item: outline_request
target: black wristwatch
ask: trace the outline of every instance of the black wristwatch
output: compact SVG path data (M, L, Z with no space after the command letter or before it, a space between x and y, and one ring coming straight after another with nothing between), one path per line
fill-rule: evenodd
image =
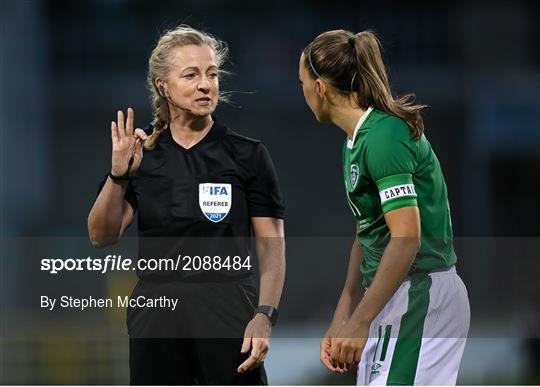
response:
M116 182L123 181L128 181L130 178L128 174L127 173L121 176L116 176L111 173L110 172L108 176L112 179L112 180Z
M277 322L278 318L278 310L275 308L271 306L265 305L261 305L256 308L253 316L254 316L259 313L266 315L269 319L273 327L274 326L275 326Z
M136 148L133 148L132 153L129 160L128 159L128 164L127 169L124 175L118 176L112 174L112 172L109 173L109 177L114 181L117 182L122 181L126 181L130 180L130 171L132 164L133 164L135 155L134 150Z

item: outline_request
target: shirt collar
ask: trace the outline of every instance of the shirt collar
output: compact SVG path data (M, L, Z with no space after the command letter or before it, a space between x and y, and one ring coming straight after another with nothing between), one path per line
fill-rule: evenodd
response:
M369 115L373 110L373 107L369 107L360 118L355 128L352 139L351 140L348 136L347 139L347 147L348 149L352 149L355 141L356 136L361 127Z
M217 137L223 134L227 131L226 127L217 119L215 115L211 115L212 119L213 119L213 123L208 133L198 142L190 148L185 150L190 150L196 147L200 144L205 143L212 139ZM180 145L175 142L172 136L172 133L169 126L166 127L165 133L161 134L166 142L173 143L177 145L182 148Z

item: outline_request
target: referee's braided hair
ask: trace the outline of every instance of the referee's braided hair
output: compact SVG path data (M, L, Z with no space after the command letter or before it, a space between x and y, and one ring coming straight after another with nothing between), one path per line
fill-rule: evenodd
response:
M414 94L408 94L394 99L389 83L386 69L382 58L380 41L372 31L364 31L356 34L345 30L331 30L323 33L316 37L314 41L304 48L304 65L313 79L320 79L335 89L339 94L346 95L352 93L357 106L366 109L371 106L379 110L401 118L407 123L410 128L412 138L417 139L421 137L424 131L424 126L421 112L427 105L414 104Z
M220 75L228 73L221 68L228 55L228 48L225 42L219 40L208 33L198 30L187 25L182 24L162 34L157 43L150 56L148 64L147 81L147 87L150 91L154 117L153 124L153 131L144 144L145 149L152 149L156 146L158 138L162 131L166 129L171 120L169 108L166 98L160 93L155 82L156 78L166 79L173 64L171 55L174 48L189 45L208 45L215 53L218 65ZM228 94L220 90L219 101L227 101Z

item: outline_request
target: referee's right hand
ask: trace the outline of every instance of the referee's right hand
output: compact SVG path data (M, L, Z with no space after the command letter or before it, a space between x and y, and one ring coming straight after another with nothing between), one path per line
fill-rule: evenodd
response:
M128 108L127 115L127 121L124 125L124 114L120 109L117 114L117 122L113 121L111 123L112 153L112 162L111 173L115 176L123 176L129 173L135 172L139 167L143 157L142 147L147 138L146 134L142 129L138 128L134 130L134 112L132 108ZM128 172L128 163L133 154L133 162Z

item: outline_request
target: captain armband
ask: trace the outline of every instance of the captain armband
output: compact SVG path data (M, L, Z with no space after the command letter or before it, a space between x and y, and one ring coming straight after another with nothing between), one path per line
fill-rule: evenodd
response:
M412 206L417 206L417 195L411 174L399 174L385 177L376 182L379 192L382 208L384 213L403 207Z

